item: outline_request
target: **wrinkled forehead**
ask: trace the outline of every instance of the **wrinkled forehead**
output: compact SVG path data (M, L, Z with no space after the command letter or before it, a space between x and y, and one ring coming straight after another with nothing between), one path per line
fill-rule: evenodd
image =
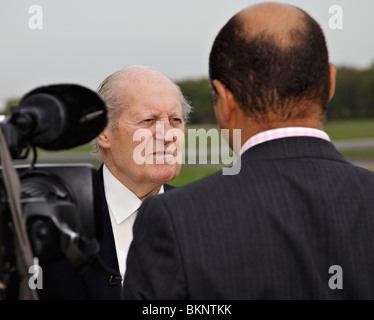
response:
M126 107L127 113L131 114L152 113L161 115L162 114L173 114L178 113L182 114L182 110L180 94L175 85L168 79L161 77L148 77L146 78L135 79L134 81L124 83L121 91Z

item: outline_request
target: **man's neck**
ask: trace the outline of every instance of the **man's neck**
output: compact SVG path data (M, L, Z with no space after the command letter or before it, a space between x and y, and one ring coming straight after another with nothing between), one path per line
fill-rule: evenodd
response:
M151 182L146 183L144 182L135 181L128 176L120 173L111 167L110 164L106 164L106 165L108 169L114 177L118 180L128 189L142 201L147 197L150 195L153 195L158 194L163 184Z
M137 194L138 198L142 201L147 197L151 195L155 195L159 193L162 185L158 185L157 187L149 191L149 192L142 195L138 194L140 195Z
M324 131L324 125L322 121L315 119L296 119L294 120L274 122L261 123L259 124L250 120L248 121L248 125L244 126L241 133L241 142L242 146L249 139L257 134L265 131L279 128L292 127L303 127L312 128Z

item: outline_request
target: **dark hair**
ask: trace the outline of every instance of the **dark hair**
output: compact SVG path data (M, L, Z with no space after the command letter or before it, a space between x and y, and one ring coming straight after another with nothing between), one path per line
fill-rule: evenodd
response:
M232 93L241 108L257 121L267 119L268 112L272 112L282 120L308 116L310 111L307 102L312 101L319 104L323 115L325 114L329 98L330 87L328 53L324 35L318 23L306 13L300 9L304 17L302 25L288 31L284 38L276 38L274 33L264 31L258 34L250 36L243 31L243 24L237 16L232 17L218 34L215 40L210 54L209 69L213 98L215 99L215 89L212 82L216 79L222 82ZM281 45L283 39L286 39L287 45Z

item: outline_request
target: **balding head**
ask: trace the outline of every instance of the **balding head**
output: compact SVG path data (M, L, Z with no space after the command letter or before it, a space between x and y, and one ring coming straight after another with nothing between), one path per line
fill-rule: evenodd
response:
M220 80L232 93L242 110L256 121L268 121L274 119L281 121L293 118L309 117L313 114L322 118L328 103L329 89L329 66L327 49L323 33L317 22L301 9L288 5L276 3L264 3L249 7L241 11L229 20L216 37L210 56L210 80ZM213 98L216 93L213 87Z
M175 87L175 89L179 94L183 111L184 120L187 121L188 117L192 110L192 108L183 95L179 87L159 71L147 66L135 65L120 70L107 77L100 85L97 91L106 103L108 109L109 119L108 125L114 129L115 123L115 119L117 119L125 107L131 104L131 100L134 95L135 90L139 91L142 87L146 89L154 85L161 83L169 84L170 86Z
M249 37L261 34L265 34L273 37L276 44L282 47L292 46L295 45L292 35L294 29L305 29L304 13L302 11L295 7L284 4L276 3L265 3L261 4L258 4L243 10L237 14L238 21L241 25L242 37Z
M184 139L184 120L190 109L179 89L174 83L158 71L148 67L140 66L133 66L118 71L107 78L100 86L98 91L108 107L108 126L100 133L96 139L97 146L100 147L102 161L114 177L130 190L142 201L147 195L158 193L163 184L177 176L181 168L181 161L179 161Z
M131 91L131 89L137 86L141 86L145 84L151 84L156 82L167 83L174 87L174 84L165 76L157 70L147 66L135 65L120 70L115 73L109 77L110 81L114 82L116 89L126 92ZM101 86L101 87L105 86L105 83Z
M149 91L153 88L162 85L166 87L170 87L172 91L174 90L179 97L180 103L182 110L184 123L188 122L188 117L192 110L192 107L184 97L179 87L159 71L151 67L139 65L134 65L119 70L107 77L100 85L98 89L98 93L105 102L108 110L108 122L107 127L114 132L118 120L122 114L123 110L130 106L139 96L148 96L157 101L157 97L153 96ZM101 154L101 149L96 140L93 150L93 154Z

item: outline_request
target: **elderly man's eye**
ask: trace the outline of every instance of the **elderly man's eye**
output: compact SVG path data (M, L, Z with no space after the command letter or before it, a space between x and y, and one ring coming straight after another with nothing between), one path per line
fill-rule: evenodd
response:
M170 121L172 125L179 125L183 123L181 122L183 122L181 118L171 118L171 119Z
M146 119L141 122L145 123L152 123L153 121L153 119Z

